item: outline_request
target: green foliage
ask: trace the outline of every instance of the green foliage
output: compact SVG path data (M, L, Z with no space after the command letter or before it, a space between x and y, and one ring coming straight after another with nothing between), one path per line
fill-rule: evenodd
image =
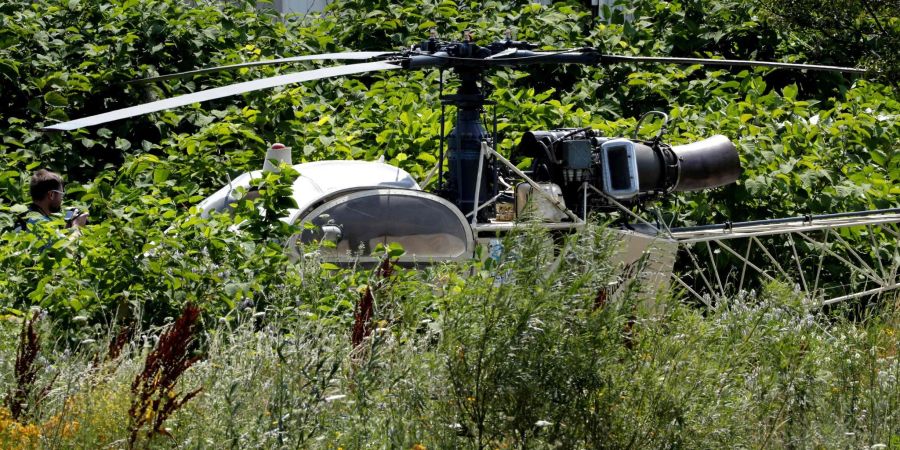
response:
M607 387L608 380L600 368L621 355L620 333L635 305L621 304L608 308L597 304L598 293L609 284L616 269L608 264L610 256L615 250L609 237L594 229L566 240L558 254L554 256L552 240L545 234L532 229L529 233L503 241L507 257L498 264L488 263L462 284L453 283L440 302L440 318L436 324L442 335L440 350L452 390L444 395L452 406L445 420L455 426L457 432L475 448L493 447L507 443L514 447L530 447L536 442L552 442L558 439L562 446L597 446L589 439L603 435L604 420L584 414L589 410L598 411L611 405L596 395ZM580 442L576 435L588 440Z
M507 258L497 261L437 266L424 270L395 269L391 281L376 291L372 334L355 349L350 340L353 308L310 309L317 299L305 298L296 310L235 311L225 319L205 325L204 358L180 375L180 391L203 389L165 422L165 435L152 435L147 448L222 444L243 448L463 448L786 447L806 445L860 447L892 444L900 425L896 334L900 323L896 304L856 322L813 315L788 286L770 285L760 295L735 298L713 310L702 311L666 297L641 299L628 286L642 280L629 277L602 302L596 296L614 280L617 267L609 258L617 244L602 227L592 226L558 243L559 254L546 251L553 245L550 236L532 230L504 241ZM127 440L131 386L164 326L139 330L120 356L106 359L109 336L83 341L74 350L50 349L42 353L52 370L40 372L36 385L54 382L41 411L28 423L19 423L0 412L0 441L8 447L33 438L45 446L68 447L107 445ZM313 292L323 277L331 294L357 300L363 285L379 278L374 270L338 270L324 275L316 265L300 265L297 269ZM19 323L0 321L0 352L13 352ZM0 392L14 384L12 371L0 371Z
M875 2L852 0L828 1L814 0L764 0L759 2L772 17L774 22L795 30L793 46L805 48L805 52L818 59L828 59L847 64L859 64L879 73L874 76L897 87L896 82L900 72L900 5L891 1Z
M112 187L131 185L102 180L89 188L83 198L95 207L101 205L107 208L99 223L85 228L78 237L70 230L60 231L61 223L52 221L34 228L32 232L4 234L8 252L0 263L9 276L2 280L2 303L6 308L25 310L30 305L38 305L67 325L76 316L88 317L100 322L115 320L122 322L143 321L154 323L174 315L187 303L201 304L210 314L223 315L240 304L267 306L266 290L284 284L300 288L291 278L296 272L288 262L286 252L276 239L286 239L293 229L278 219L292 203L285 191L297 173L286 166L279 174L268 174L258 182L260 197L254 202L245 200L238 203L234 213L201 219L194 209L183 205L198 202L199 198L182 193L183 187L172 188L184 204L178 204L169 196L140 195L136 190ZM153 155L144 155L123 166L123 176L134 181L160 179L160 167L166 167ZM261 216L257 206L267 213ZM271 271L278 266L284 271ZM130 206L116 206L128 202Z
M865 57L852 48L830 60L830 53L806 50L807 37L785 26L757 4L727 0L674 1L638 0L606 22L594 19L574 1L543 6L524 1L336 1L320 16L282 18L249 2L10 0L0 5L0 206L0 226L8 231L26 202L28 173L42 166L63 172L67 180L67 205L91 211L91 223L77 238L55 221L28 233L5 233L0 244L0 306L2 313L20 315L35 305L47 311L73 343L110 323L161 324L189 303L201 305L208 317L232 321L250 311L301 312L330 324L343 321L367 275L352 275L309 258L289 262L283 243L295 230L277 219L291 204L286 192L295 173L286 168L255 181L261 197L237 201L233 213L201 218L193 206L237 175L261 167L264 147L277 141L296 149L295 160L384 158L421 179L435 166L441 126L437 71L419 71L331 80L253 93L63 134L44 133L40 128L51 123L214 86L313 67L312 62L289 68L256 68L147 85L125 83L129 80L201 67L320 52L407 47L427 37L433 27L445 39L457 38L463 30L471 29L482 44L511 31L516 39L538 42L544 49L595 46L606 52L633 55L718 56L850 64ZM672 116L667 142L682 144L721 132L736 141L745 173L735 186L676 197L664 204L668 220L688 224L896 206L900 173L900 107L895 88L872 79L758 69L738 70L624 64L606 67L540 67L491 73L486 80L499 117L500 151L509 155L524 131L569 126L590 126L611 136L631 134L637 115L656 108ZM467 414L461 406L454 421L470 420L469 429L507 423L498 418L509 411L484 409L516 393L495 392ZM500 287L494 292L485 279L466 293L495 314L507 293L530 285ZM513 318L505 318L510 330L481 336L487 343L513 342L522 330ZM521 311L548 310L551 298L539 296ZM555 352L552 343L538 339L535 350ZM538 375L531 374L512 389L526 388ZM498 362L499 353L479 356L478 361Z

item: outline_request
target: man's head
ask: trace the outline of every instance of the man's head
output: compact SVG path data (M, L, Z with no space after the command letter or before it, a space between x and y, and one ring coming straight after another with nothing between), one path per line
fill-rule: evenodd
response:
M33 203L40 206L49 212L55 213L60 211L64 194L64 185L60 176L53 172L42 169L34 173L31 179L30 186L30 192Z

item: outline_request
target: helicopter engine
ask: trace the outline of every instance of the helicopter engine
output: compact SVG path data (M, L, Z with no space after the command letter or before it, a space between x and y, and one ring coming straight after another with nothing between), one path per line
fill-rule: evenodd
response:
M671 192L682 192L712 188L736 182L741 172L740 160L734 144L725 136L717 135L691 144L671 146L655 140L649 141L604 137L589 129L561 129L549 131L533 131L525 133L516 149L517 158L532 158L531 176L535 181L557 185L566 204L578 214L584 213L584 207L589 210L600 209L611 205L610 199L626 204L634 204L660 197ZM588 190L599 191L602 196L590 196Z

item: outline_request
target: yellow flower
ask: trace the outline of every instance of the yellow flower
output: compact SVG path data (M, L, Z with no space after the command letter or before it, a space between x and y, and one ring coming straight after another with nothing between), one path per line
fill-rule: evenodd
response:
M7 443L12 443L15 445L10 449L30 449L37 448L41 435L41 431L38 426L31 424L24 425L12 419L11 414L6 408L0 408L0 442Z
M411 450L427 450L427 447L419 443L415 443L411 448Z
M67 423L63 426L62 435L64 437L70 437L74 435L78 431L80 424L76 419L71 422Z

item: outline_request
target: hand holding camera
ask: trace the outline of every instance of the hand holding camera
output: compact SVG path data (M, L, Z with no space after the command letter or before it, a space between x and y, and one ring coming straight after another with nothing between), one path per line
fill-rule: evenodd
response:
M67 210L65 218L66 226L67 228L78 227L82 227L86 225L88 221L89 216L88 212L79 210L78 208L72 208Z

